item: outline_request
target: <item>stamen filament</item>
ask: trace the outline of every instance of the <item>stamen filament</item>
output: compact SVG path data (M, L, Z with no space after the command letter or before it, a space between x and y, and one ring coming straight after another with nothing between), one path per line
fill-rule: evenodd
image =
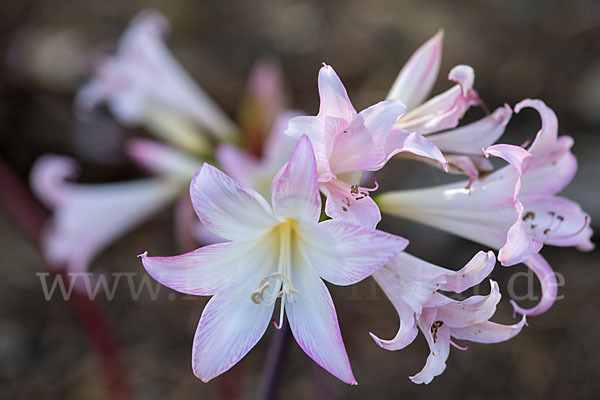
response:
M447 341L449 342L449 344L458 349L464 351L468 350L470 344L471 343L467 342L464 347L461 346L457 344L447 335L442 331L444 330L438 330L437 333Z

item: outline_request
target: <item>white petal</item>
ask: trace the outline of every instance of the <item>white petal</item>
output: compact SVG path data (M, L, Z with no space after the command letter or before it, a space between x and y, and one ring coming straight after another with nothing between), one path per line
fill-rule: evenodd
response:
M300 240L305 256L309 261L313 269L325 280L337 285L348 285L356 283L362 280L384 265L402 251L409 244L406 239L377 230L365 228L336 220L329 220L314 226L308 226L302 230Z
M191 199L196 213L206 228L216 235L229 240L248 240L256 238L264 234L277 223L267 202L257 193L253 190L240 184L210 165L204 164L192 181L190 188Z
M437 376L442 374L446 367L446 361L449 355L450 345L448 341L444 340L438 336L435 341L431 333L431 327L436 318L436 314L435 309L426 309L418 322L419 327L423 333L426 339L430 349L430 354L427 359L426 364L420 372L410 378L412 382L419 384L423 383L428 384Z
M301 293L290 303L286 302L285 310L289 321L292 332L297 342L304 352L318 364L342 381L351 384L357 384L352 372L341 334L335 309L329 291L323 282L311 268L305 266L305 268L294 268L292 279L296 288Z
M340 118L349 122L356 116L356 112L348 97L345 87L332 67L324 64L319 72L318 81L320 100L319 116Z
M422 103L427 97L431 91L439 72L441 60L442 50L443 31L440 31L419 48L410 58L401 70L388 94L387 99L396 98L400 99L410 109Z

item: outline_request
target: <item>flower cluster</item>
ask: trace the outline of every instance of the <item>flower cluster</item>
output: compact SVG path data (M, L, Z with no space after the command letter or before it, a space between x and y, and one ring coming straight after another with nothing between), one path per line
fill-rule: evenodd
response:
M479 120L459 127L460 120L471 106L485 107L474 88L474 69L465 65L454 66L448 76L455 86L427 100L439 72L443 33L437 34L416 51L401 70L386 99L357 113L333 67L324 64L318 73L319 111L315 117L286 109L279 71L270 64L262 64L253 75L240 127L236 127L175 61L161 39L168 26L163 16L149 10L136 17L120 42L117 54L104 60L91 81L77 95L77 109L87 111L104 101L120 122L144 126L174 146L135 138L127 149L133 160L151 172L154 177L126 183L91 185L68 183L63 180L74 172L73 161L49 155L38 162L31 177L35 191L56 212L46 231L45 249L49 260L73 270L86 269L93 255L109 242L180 195L190 181L191 205L202 225L192 226L190 212L182 218L203 247L177 256L155 257L139 255L147 272L164 285L182 293L212 297L203 311L193 342L193 372L205 382L225 372L245 356L265 333L279 299L275 328L281 328L285 317L299 346L318 364L345 383L356 384L326 281L334 285L351 285L372 276L396 309L401 324L395 337L386 341L371 333L374 343L391 352L409 346L421 330L432 350L422 370L410 378L414 383L428 383L444 371L451 346L465 351L470 344L459 345L455 340L488 343L502 342L516 336L526 324L526 317L547 311L556 298L556 276L540 252L544 244L592 249L590 219L575 202L557 195L572 179L577 168L570 137L558 135L557 115L540 100L524 100L514 107L515 113L528 106L540 113L542 126L529 147L497 143L514 112L507 104ZM405 252L409 240L376 229L383 213L409 219L461 236L486 247L457 271L432 264ZM501 298L498 284L490 279L488 295L463 296L467 290L484 282L496 265L496 250L501 266L524 263L539 276L543 293L541 302L529 310L512 303L522 317L510 326L491 322ZM363 175L380 170L393 156L408 156L467 179L445 185L373 195L379 185L364 182ZM495 168L494 157L507 165ZM463 293L460 301L450 293Z

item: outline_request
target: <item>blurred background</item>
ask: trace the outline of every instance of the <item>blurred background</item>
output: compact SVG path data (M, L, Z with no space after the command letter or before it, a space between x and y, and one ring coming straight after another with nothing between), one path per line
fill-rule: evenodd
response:
M79 122L73 114L73 94L86 81L95 54L114 51L119 37L137 11L151 6L167 15L172 25L167 45L188 72L230 116L235 118L251 67L260 57L276 57L281 63L294 107L315 115L318 108L317 73L322 61L332 65L343 80L358 111L384 98L402 65L415 49L441 29L445 30L443 62L433 94L452 86L445 78L452 65L469 64L476 70L475 88L490 109L526 98L542 98L558 115L561 133L573 136L580 169L565 194L589 212L596 233L600 219L600 2L589 0L529 2L507 1L394 1L390 0L291 1L71 1L67 0L3 2L0 6L0 155L25 185L33 162L45 152L73 156L82 166L81 182L112 182L144 176L122 153L124 139L147 134L143 130L124 128L106 111L91 124ZM512 341L494 345L473 344L467 352L451 351L446 372L427 386L412 384L407 377L421 370L429 351L422 336L411 347L398 352L383 351L371 341L369 330L385 338L394 336L399 322L393 308L370 279L353 288L331 287L347 349L359 386L349 387L323 372L292 342L278 396L288 399L319 398L377 399L408 398L485 399L530 398L598 398L600 392L599 252L580 253L574 249L546 247L542 253L566 281L558 293L564 296L547 314L529 319L529 326ZM83 399L110 398L93 349L72 308L58 297L45 301L36 272L46 271L43 261L8 210L0 208L0 398L31 399ZM100 302L114 328L116 341L135 399L217 398L223 376L205 385L193 375L190 365L192 336L206 299L185 300L163 287L155 301L145 294L133 302L126 286L119 287L113 300ZM106 249L92 264L93 272L144 272L136 255L146 249L155 254L178 254L173 237L172 210L165 210ZM481 246L400 219L384 218L380 228L409 238L411 253L452 269L462 266ZM382 190L423 186L442 180L440 172L413 162L394 160L377 175ZM273 330L268 333L231 374L237 376L243 398L253 398ZM512 117L504 139L519 145L539 129L539 117L531 109ZM504 289L511 275L526 268L520 266L498 270L492 275ZM494 321L510 323L512 310L505 297ZM468 112L465 122L483 116L481 109Z

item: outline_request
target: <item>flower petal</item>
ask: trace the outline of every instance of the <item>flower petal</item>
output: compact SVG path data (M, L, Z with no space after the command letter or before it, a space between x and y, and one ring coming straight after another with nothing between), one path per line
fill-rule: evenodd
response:
M191 157L187 154L156 141L143 139L129 139L126 144L126 150L130 157L140 166L154 174L163 175L167 175L175 179L183 181L186 186L200 166L201 168L202 163L199 159Z
M320 103L319 116L324 117L333 117L342 119L349 122L356 116L356 112L348 96L345 88L339 77L331 66L324 64L319 71L318 79L318 83L320 99Z
M515 105L515 112L519 113L523 108L528 107L534 108L539 113L542 120L542 126L540 130L537 134L534 141L528 150L536 157L541 156L550 150L556 142L558 134L558 121L556 115L543 101L539 100L526 99Z
M486 296L471 296L465 300L459 301L453 300L437 308L437 314L436 319L442 321L445 325L453 328L460 327L464 327L489 320L494 315L497 305L501 298L498 285L495 281L490 280L491 288L490 294Z
M271 187L273 208L276 215L282 218L288 217L306 221L318 222L321 212L321 199L318 186L316 160L314 152L308 136L304 135L298 142L289 160L273 180Z
M510 339L517 335L527 323L524 315L520 322L512 325L506 325L498 324L493 322L487 321L462 328L452 328L452 336L456 337L457 339L489 344L502 342Z
M441 133L429 136L428 139L444 152L481 156L481 148L486 148L494 144L503 133L512 115L512 110L507 104L506 106L497 109L491 114L473 123Z
M353 190L351 185L336 179L319 185L320 188L327 198L325 206L325 213L332 218L336 218L353 224L370 228L374 228L381 219L381 214L377 205L368 194L368 191L361 187L357 187ZM352 195L358 190L356 197Z
M445 274L446 281L440 285L440 290L451 291L456 293L460 293L482 282L492 271L496 262L496 258L493 252L491 251L486 252L480 251L462 268L458 271L449 274Z
M535 273L539 280L541 285L542 297L539 303L534 308L525 309L517 305L514 299L510 301L513 306L515 314L517 313L528 316L532 316L541 314L548 310L553 304L556 299L558 286L555 273L544 257L539 254L536 254L524 263Z
M446 361L449 355L450 345L448 341L444 340L434 340L434 339L431 333L431 327L436 318L436 309L426 309L418 322L419 327L423 333L426 339L430 349L430 353L427 359L426 364L420 372L410 378L413 383L421 384L422 383L428 384L432 381L434 377L438 376L443 373L446 367Z
M260 195L253 190L238 183L217 169L205 163L193 179L190 188L190 194L195 211L202 222L213 234L229 240L250 240L266 233L277 221L273 214L269 205Z
M415 132L409 132L403 129L398 128L394 128L389 134L385 142L384 151L386 155L385 163L392 157L397 154L403 152L408 152L418 156L425 157L435 161L442 165L443 169L447 169L448 163L439 148L433 143L421 135Z
M323 279L336 285L348 285L356 283L366 278L401 252L408 244L408 240L382 231L365 228L337 220L327 220L315 226L305 228L302 232L301 241L304 255L312 267Z
M409 109L411 109L422 103L428 96L432 88L439 73L442 51L443 31L440 31L418 49L413 54L401 70L387 96L387 99L396 98L400 99Z
M267 259L263 252L257 252L253 243L244 242L240 243L231 242L208 245L182 255L167 257L148 257L146 253L140 255L145 269L155 280L172 289L182 293L205 296L215 294L221 288L238 279L242 270L261 269L266 264L275 262ZM255 288L248 292L248 298Z
M396 126L410 131L414 131L423 135L456 127L459 121L470 106L481 103L476 93L472 88L474 77L474 73L471 67L464 65L460 65L453 68L449 75L449 79L457 82L458 84L405 114L399 119Z
M222 144L217 147L215 154L215 157L218 163L225 173L237 181L247 186L252 187L254 182L252 181L259 171L260 165L260 160L251 154L235 146L227 144Z
M291 302L286 302L285 310L293 334L297 342L304 352L318 364L343 382L351 384L357 384L352 372L341 334L335 309L327 287L314 271L309 268L295 268L292 279L300 294Z
M192 365L195 375L206 382L228 370L249 352L263 335L267 328L275 306L266 302L256 304L251 300L250 295L259 285L260 275L252 271L245 280L237 280L234 284L223 287L208 303L203 312L195 334L192 355Z
M35 193L50 208L54 210L54 215L44 230L42 240L45 255L51 264L58 266L65 264L68 270L72 272L86 271L92 258L108 244L175 199L180 191L177 185L161 179L143 179L125 182L101 184L80 184L64 182L66 178L75 176L77 167L73 160L65 157L47 155L39 159L34 166L31 173L31 184Z

